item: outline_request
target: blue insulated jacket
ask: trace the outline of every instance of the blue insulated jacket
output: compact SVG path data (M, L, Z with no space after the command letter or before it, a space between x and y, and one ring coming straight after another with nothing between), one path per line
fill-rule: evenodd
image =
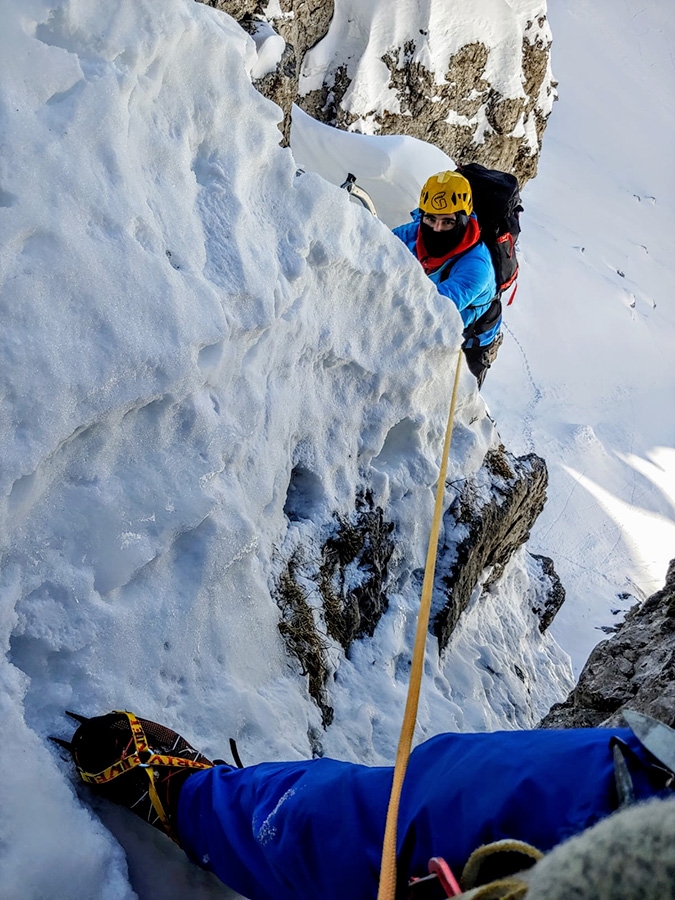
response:
M386 814L393 773L392 767L370 767L326 759L264 764L242 769L219 766L190 775L180 791L177 822L180 841L189 856L235 890L252 900L376 900ZM425 876L429 857L442 855L458 876L470 853L481 844L505 838L522 839L545 851L609 814L616 806L611 739L614 734L626 742L635 755L631 768L638 800L653 795L657 789L650 784L644 751L629 729L586 729L517 731L473 734L442 734L418 746L411 755L403 789L398 826L398 861L401 895L410 875Z
M465 330L472 325L487 310L496 294L496 281L490 253L484 243L480 242L462 255L458 261L452 265L448 277L444 280L440 280L445 266L428 276L435 283L440 294L452 300L460 313ZM413 221L393 229L393 233L400 238L417 259L416 244L421 217L420 209L411 212ZM482 347L490 344L498 333L501 323L501 316L499 321L488 331L478 336L478 342Z

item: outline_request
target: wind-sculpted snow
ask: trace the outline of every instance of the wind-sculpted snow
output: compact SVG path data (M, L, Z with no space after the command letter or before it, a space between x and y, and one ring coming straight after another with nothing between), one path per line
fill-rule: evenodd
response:
M228 17L188 0L125 3L28 0L4 11L0 52L7 63L1 89L0 337L0 552L0 605L2 741L0 893L9 898L132 898L121 850L77 797L72 769L47 742L47 734L71 735L64 708L91 715L124 706L177 728L208 754L221 756L227 736L236 736L246 761L309 756L321 717L282 643L273 592L277 553L304 538L309 546L335 514L348 514L365 484L396 525L398 548L390 610L378 632L347 662L332 650L344 680L335 687L335 722L321 739L329 751L369 762L390 762L402 710L403 681L419 595L412 570L423 566L442 436L462 326L403 246L381 223L316 174L297 175L291 151L278 147L278 110L251 87L254 44ZM469 650L460 693L476 702L459 717L448 662L432 658L437 677L421 714L422 735L453 727L486 728L514 722L502 709L518 707L533 722L570 683L566 659L551 639L536 637L538 652L553 674L534 699L507 666L486 695ZM99 812L128 849L133 883L142 897L194 896L225 894L182 862L158 835L135 838L134 825L99 804ZM467 371L463 372L450 480L475 472L497 435ZM508 591L471 640L479 645L499 618L506 631L524 615L515 590ZM523 561L515 560L510 577L529 579ZM303 495L289 501L290 485Z

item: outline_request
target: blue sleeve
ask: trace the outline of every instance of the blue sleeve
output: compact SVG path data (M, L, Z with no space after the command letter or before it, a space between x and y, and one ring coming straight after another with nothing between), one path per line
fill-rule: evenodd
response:
M448 278L437 285L439 293L451 299L460 313L468 307L477 307L486 306L496 294L496 284L493 266L487 250L486 253L470 253L460 259L452 268ZM465 320L465 325L470 324Z
M393 229L393 234L400 238L412 253L416 256L415 250L419 225L417 221L412 221L412 222L401 225Z

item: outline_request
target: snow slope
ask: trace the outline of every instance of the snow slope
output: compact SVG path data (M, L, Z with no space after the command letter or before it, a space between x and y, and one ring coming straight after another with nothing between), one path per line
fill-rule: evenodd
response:
M551 631L572 655L577 673L605 627L615 625L623 611L662 586L668 562L675 554L675 311L671 239L675 231L675 185L671 160L675 151L675 13L670 2L555 0L548 7L554 37L553 62L560 97L548 124L538 177L524 191L523 277L515 303L508 309L506 337L499 359L499 377L488 379L484 393L507 446L520 453L532 448L547 459L550 477L549 500L533 531L531 544L554 559L568 597Z
M28 0L20 8L4 2L0 53L7 66L0 88L0 254L1 356L0 599L2 743L0 747L0 887L7 898L226 897L227 891L190 865L168 841L123 812L92 801L47 736L72 734L65 707L88 715L123 706L177 728L209 755L222 755L232 735L246 761L307 757L319 741L326 753L371 763L392 762L405 695L406 676L440 451L462 325L388 228L315 173L299 174L291 151L278 148L278 110L250 86L256 46L228 17L188 0L128 3ZM389 611L372 640L359 643L348 660L333 646L335 723L324 733L303 677L281 643L273 590L283 554L300 543L311 549L327 532L335 512L347 514L365 485L395 522L397 543ZM418 738L451 728L478 729L529 726L571 685L568 659L551 638L540 636L530 599L541 586L526 551L519 552L498 589L468 615L441 661L430 640ZM469 373L463 373L449 481L470 476L498 437ZM396 173L414 153L405 140L385 150L383 168ZM312 475L291 482L294 466ZM293 486L293 521L284 513Z
M405 675L418 597L411 569L421 565L460 326L389 229L316 174L295 175L301 154L278 148L277 109L252 90L256 46L228 17L188 0L124 3L24 0L20 9L5 1L0 50L6 68L0 87L0 305L2 309L0 528L0 704L3 726L0 787L0 889L7 898L163 898L232 896L186 861L168 841L126 813L92 801L46 736L71 734L64 707L91 714L122 705L176 727L207 753L221 755L233 735L246 762L308 756L317 739L327 754L374 763L391 762L405 696ZM672 17L667 4L554 2L550 9L560 96L546 134L539 178L524 191L523 275L500 357L484 388L498 434L465 372L448 480L469 475L499 435L516 452L534 449L548 459L551 498L529 547L554 557L569 594L555 632L578 666L620 603L617 591L647 591L661 580L673 545L672 276L665 235L672 232L672 177L666 169L672 142ZM335 723L324 733L302 677L280 643L272 588L281 553L303 541L312 549L334 510L346 513L364 480L390 508L401 541L390 608L372 640L359 642L348 661L333 647ZM495 593L470 609L441 661L430 642L418 737L450 728L526 727L570 685L568 659L551 638L541 638L528 608L538 582L525 552L519 553ZM440 151L401 139L335 135L341 149L314 135L314 165L326 176L340 162L367 168L387 226L406 217L427 170L447 165ZM315 474L293 506L304 514L291 524L283 511L296 464ZM513 674L516 657L528 683Z

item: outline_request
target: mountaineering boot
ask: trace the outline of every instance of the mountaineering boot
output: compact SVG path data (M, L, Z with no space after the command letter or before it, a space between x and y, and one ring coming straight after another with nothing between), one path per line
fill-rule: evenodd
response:
M103 797L130 809L147 822L163 831L176 841L175 819L180 788L187 777L195 771L211 767L215 765L174 731L150 720L138 718L132 713L125 711L115 711L106 715L88 718L68 713L80 723L70 743L55 738L57 743L69 750L82 780L89 784Z

